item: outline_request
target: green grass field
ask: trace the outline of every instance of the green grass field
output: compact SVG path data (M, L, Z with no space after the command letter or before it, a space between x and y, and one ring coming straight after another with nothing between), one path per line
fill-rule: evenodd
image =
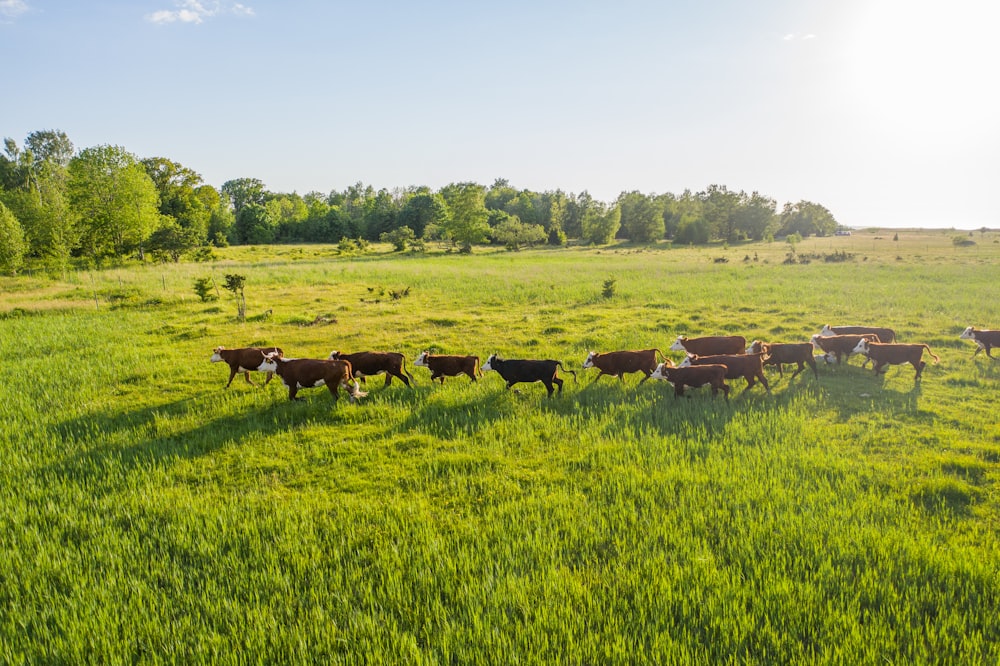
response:
M847 238L806 239L795 250L810 263L784 264L787 243L700 248L620 247L456 254L339 256L331 246L228 248L213 263L141 266L74 273L57 280L38 276L0 279L0 349L8 363L0 391L0 661L7 663L484 663L996 664L1000 658L1000 428L997 418L1000 365L957 337L965 327L1000 328L1000 302L995 296L1000 234L974 234L975 246L955 247L951 232L870 231ZM890 325L904 342L925 342L941 357L916 385L909 365L877 378L857 360L781 379L771 370L772 394L735 380L728 403L700 389L677 401L669 384L594 377L580 368L588 350L668 348L677 335L737 334L774 341L805 341L826 323ZM293 404L279 381L255 389L208 360L214 346L280 345L292 357L325 357L332 350L390 349L406 354L415 389L370 379L362 404L334 403L325 388L304 390ZM559 359L580 376L552 400L539 383L507 392L497 373L435 385L411 361L426 348L449 353ZM202 304L192 289L195 278L245 274L248 318L238 323L233 296Z

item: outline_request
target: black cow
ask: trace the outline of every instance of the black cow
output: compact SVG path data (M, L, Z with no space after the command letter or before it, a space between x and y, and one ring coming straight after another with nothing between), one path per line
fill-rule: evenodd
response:
M553 384L557 385L561 394L564 381L557 376L558 369L562 369L574 376L576 382L576 373L563 367L560 361L554 360L503 360L496 354L492 354L482 368L483 372L494 370L506 381L508 389L518 383L542 382L546 387L550 398L554 391Z

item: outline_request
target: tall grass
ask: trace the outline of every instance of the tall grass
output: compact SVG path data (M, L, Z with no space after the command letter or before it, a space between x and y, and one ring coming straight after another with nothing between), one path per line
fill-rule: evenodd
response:
M448 663L995 663L1000 656L996 473L1000 458L995 406L1000 367L956 338L966 325L998 325L991 273L976 266L1000 252L988 239L960 255L945 235L875 241L873 234L801 242L799 254L846 248L856 253L849 262L784 265L781 243L709 249L611 248L457 256L336 258L327 248L232 249L218 263L112 269L57 282L28 278L4 282L0 341L9 376L0 386L0 609L0 660L7 662L266 661ZM667 348L675 336L730 332L779 341L805 340L825 323L867 323L895 326L902 340L927 342L943 358L916 385L908 365L878 378L855 362L773 382L772 394L735 382L729 402L698 391L679 401L667 385L605 378L595 384L580 366L588 349ZM560 359L580 376L550 401L537 383L508 392L493 372L474 384L463 376L432 387L421 367L414 390L370 378L364 404L333 403L325 389L304 391L305 401L291 403L277 381L260 390L237 380L225 391L228 372L207 360L216 345L280 344L289 356L324 356L331 350L394 349L412 359L422 350ZM247 274L248 321L237 323L235 302L201 303L193 293L194 278L234 271ZM411 294L395 301L377 291L408 287ZM612 299L600 292L611 274L617 282Z

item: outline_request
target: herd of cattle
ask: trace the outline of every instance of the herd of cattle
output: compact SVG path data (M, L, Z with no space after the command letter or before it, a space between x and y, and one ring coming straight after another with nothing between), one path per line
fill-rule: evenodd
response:
M589 352L582 368L597 368L599 372L593 382L605 375L617 376L623 382L625 374L644 373L641 383L649 379L666 380L674 386L676 396L683 396L685 387L711 386L713 398L721 389L728 400L729 387L725 380L745 378L748 390L758 382L769 392L770 388L763 371L764 366L776 366L781 377L785 365L797 365L792 378L809 366L818 380L817 358L829 364L858 353L865 358L862 368L872 361L875 374L883 373L888 365L911 364L916 371L915 380L919 382L925 363L922 359L925 350L937 363L939 359L926 344L900 344L893 329L867 326L825 327L808 342L770 343L755 340L748 346L743 336L678 337L669 350L687 353L684 361L676 365L658 349L603 352ZM295 400L299 389L326 386L336 401L339 388L344 388L352 402L366 395L360 388L359 380L384 373L387 387L395 376L409 387L414 377L406 368L405 357L402 353L368 351L349 354L334 351L325 359L285 358L281 347L226 348L219 346L214 351L211 362L225 362L230 368L228 387L239 372L251 385L250 371L267 372L265 386L276 373L288 389L290 400ZM576 377L576 372L566 369L558 360L509 360L492 354L480 368L478 356L439 355L423 351L414 361L414 365L429 368L432 380L464 375L475 381L486 371L496 371L505 381L508 389L519 383L543 382L550 398L556 389L562 392L563 380L557 375L560 369ZM959 337L977 344L973 357L983 350L992 359L991 348L1000 346L1000 330L981 330L970 326Z

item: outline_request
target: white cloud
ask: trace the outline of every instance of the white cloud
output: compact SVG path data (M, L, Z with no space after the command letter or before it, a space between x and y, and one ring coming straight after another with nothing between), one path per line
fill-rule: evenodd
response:
M13 18L23 13L27 12L29 8L26 2L22 0L0 0L0 16L8 18Z
M802 34L792 33L788 33L782 36L782 41L805 41L815 39L818 37L815 34L811 33Z
M215 2L204 3L197 0L175 0L176 9L170 10L166 9L156 11L146 17L147 21L159 24L176 23L174 22L200 24L206 19L216 16L230 14L245 17L254 17L254 9L241 3ZM0 0L1 3L7 0Z

